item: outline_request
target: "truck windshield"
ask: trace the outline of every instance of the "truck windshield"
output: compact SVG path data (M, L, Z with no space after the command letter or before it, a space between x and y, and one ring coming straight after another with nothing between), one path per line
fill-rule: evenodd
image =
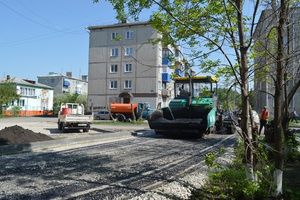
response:
M211 83L194 83L193 86L193 97L210 97L212 95L213 91L212 92L212 87Z
M184 96L188 96L188 95L190 91L189 87L189 83L178 83L175 85L176 89L176 97Z
M210 83L206 83L194 82L190 91L190 88L189 83L176 83L175 88L176 86L176 97L182 97L189 96L190 92L192 97L211 97L211 96L213 93L212 88L212 84Z

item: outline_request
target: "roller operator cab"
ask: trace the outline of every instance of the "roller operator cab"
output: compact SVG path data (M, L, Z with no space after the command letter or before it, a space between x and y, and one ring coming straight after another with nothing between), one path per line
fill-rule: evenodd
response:
M154 129L157 134L170 135L188 135L202 137L202 135L216 132L216 128L215 126L216 122L217 100L217 78L213 76L193 76L191 77L178 77L174 78L174 91L175 97L170 102L168 107L163 107L158 109L150 115L148 121L150 129Z

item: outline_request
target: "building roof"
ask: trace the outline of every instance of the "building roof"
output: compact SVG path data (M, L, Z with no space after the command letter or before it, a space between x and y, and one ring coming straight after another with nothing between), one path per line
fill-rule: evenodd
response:
M12 79L8 79L17 85L23 85L30 86L38 88L50 89L53 90L53 87L39 83L35 81L26 79L18 78L10 78ZM0 77L0 83L1 83L8 80L7 78L3 78L1 79Z
M62 73L54 73L50 72L52 73L47 74L49 75L37 76L37 78L42 78L57 77L62 77L64 78L76 80L84 82L88 82L88 81L83 79L77 78L72 76L72 73L71 76L60 74Z
M111 25L95 26L90 26L86 28L90 30L103 29L113 28L122 27L138 26L145 25L150 25L150 22L146 21L147 22L141 22L125 23L120 23Z

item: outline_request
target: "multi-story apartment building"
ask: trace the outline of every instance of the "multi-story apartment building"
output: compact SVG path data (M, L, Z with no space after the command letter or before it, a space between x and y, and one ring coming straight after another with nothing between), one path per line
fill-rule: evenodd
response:
M112 101L120 102L121 96L123 101L135 103L140 102L149 102L152 107L162 106L167 105L172 95L170 60L168 58L169 55L179 53L171 48L163 48L160 43L152 44L149 39L155 40L162 37L148 22L137 22L135 23L126 23L102 26L95 26L87 27L90 31L89 56L89 68L88 105L90 108L97 109L107 108Z
M86 74L82 76L82 79L72 77L72 72L66 72L66 76L59 73L50 72L48 75L42 76L38 76L38 83L44 84L53 87L54 91L54 95L59 94L67 93L74 94L74 93L81 94L87 94L88 86L88 82Z
M17 93L20 95L20 99L12 102L5 106L4 115L14 115L12 108L16 106L21 108L19 115L22 116L31 116L48 115L52 115L53 105L53 88L44 84L36 83L36 81L19 78L15 78L11 79L9 74L6 79L0 79L0 84L6 82L4 81L9 81L13 83L17 89Z
M256 74L255 77L254 88L256 92L254 101L255 107L253 108L259 111L266 105L270 110L271 117L273 115L274 101L273 96L275 89L275 85L274 81L271 76L272 73L275 72L276 62L273 57L271 52L276 52L276 47L272 46L277 42L275 38L270 37L270 32L276 28L278 21L274 11L270 9L271 10L264 10L261 15L256 28L254 36L255 36L255 42L261 44L257 46L258 52L266 52L262 54L258 54L259 56L255 58L254 62L258 70L265 66L270 66L269 74L266 74L266 77L258 77ZM299 79L300 77L299 65L300 55L300 8L292 8L288 14L289 20L288 26L289 30L285 26L284 35L284 44L285 50L284 54L287 55L283 63L285 65L287 64L286 61L288 61L288 64L286 67L286 72L289 79L290 79L287 84L287 92L291 91L291 89ZM300 90L298 90L294 96L289 106L290 113L294 108L300 113ZM288 47L289 42L289 49Z

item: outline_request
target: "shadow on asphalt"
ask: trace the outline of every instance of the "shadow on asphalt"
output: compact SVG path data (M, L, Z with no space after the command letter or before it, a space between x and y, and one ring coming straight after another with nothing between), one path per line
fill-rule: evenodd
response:
M167 139L182 140L186 140L195 141L204 140L204 138L200 138L196 136L190 135L176 135L178 134L170 135L165 135L157 134L153 131L155 130L137 130L133 132L132 131L132 136L139 137L155 138L158 139Z
M47 129L50 133L51 134L58 134L73 133L82 133L82 131L78 130L74 129L76 130L64 130L66 131L59 130L56 128L46 128L46 131Z

